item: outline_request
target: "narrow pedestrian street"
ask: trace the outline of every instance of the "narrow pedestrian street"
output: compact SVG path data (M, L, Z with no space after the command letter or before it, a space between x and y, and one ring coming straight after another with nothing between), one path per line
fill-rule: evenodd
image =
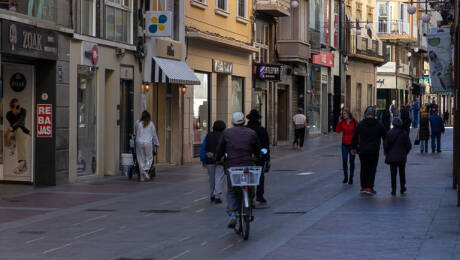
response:
M447 129L442 141L443 153L421 155L417 146L410 152L407 169L407 195L391 197L389 168L381 155L376 181L377 196L370 197L359 193L359 166L355 175L355 185L343 185L340 152L340 136L332 135L307 139L305 151L296 152L284 147L274 151L271 171L266 178L266 197L269 203L255 210L249 241L244 241L226 226L225 203L217 205L209 203L207 173L197 164L162 169L154 181L146 183L128 180L124 177L107 178L96 181L41 189L26 188L20 193L1 194L0 205L0 259L108 259L317 259L460 259L459 231L460 213L456 207L456 192L452 188L452 129Z

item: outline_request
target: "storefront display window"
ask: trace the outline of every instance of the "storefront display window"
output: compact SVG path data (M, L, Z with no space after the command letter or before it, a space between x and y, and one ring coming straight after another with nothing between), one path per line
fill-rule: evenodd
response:
M321 119L320 115L321 99L321 71L319 67L313 67L312 70L312 78L313 76L312 85L311 102L308 115L309 133L312 134L319 134L321 130Z
M244 107L243 106L244 99L243 95L244 85L244 79L240 77L237 77L233 76L232 79L232 88L231 105L232 113L237 112L243 112Z
M77 122L78 126L77 133L77 172L78 176L93 175L96 173L96 145L97 123L97 81L96 72L94 68L86 66L79 66L78 69L77 104Z
M9 0L8 3L1 4L2 9L8 9L9 11L16 12L26 15L34 17L51 21L55 21L55 11L56 7L55 4L55 0ZM4 2L6 1L1 1Z
M193 141L194 149L194 157L198 157L199 155L201 145L208 132L210 126L209 117L209 75L205 73L195 73L195 74L202 84L193 86L193 125L194 137Z

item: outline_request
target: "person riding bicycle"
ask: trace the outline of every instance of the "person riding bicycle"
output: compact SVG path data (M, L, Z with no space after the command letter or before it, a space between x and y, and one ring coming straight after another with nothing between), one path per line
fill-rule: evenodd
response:
M241 112L235 112L232 116L232 123L234 127L226 129L222 134L221 138L217 147L217 161L220 161L225 155L225 160L224 164L225 170L231 167L252 166L256 166L255 159L260 156L260 151L261 147L259 139L255 131L247 127L244 127L245 121L245 115ZM230 228L234 228L237 222L237 212L241 204L236 187L232 187L227 171L226 170L228 188L227 195L227 212L231 217L228 227Z

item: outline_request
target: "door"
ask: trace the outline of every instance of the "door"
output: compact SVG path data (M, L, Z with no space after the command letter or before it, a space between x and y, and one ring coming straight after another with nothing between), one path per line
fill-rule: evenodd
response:
M166 86L166 115L165 120L166 138L166 158L166 163L171 163L172 161L172 149L171 144L172 146L172 139L171 141L172 135L172 122L173 118L172 113L172 107L173 103L172 101L173 95L172 90L172 86Z
M278 124L277 123L278 133L278 141L284 141L288 140L288 95L287 90L283 89L278 89L278 104L277 108L278 112L277 118Z
M130 153L130 144L129 146L130 135L134 134L134 108L133 104L134 100L134 95L133 80L121 80L120 87L121 98L120 107L120 153Z
M0 171L0 179L5 180L12 181L33 182L34 178L33 149L35 103L34 98L35 87L34 66L14 64L3 64L3 97L0 104L0 109L2 109L0 124L1 137L7 138L0 138L2 143L2 150L0 160L1 164ZM13 124L20 126L15 129L11 128ZM25 123L20 123L23 119Z
M328 105L328 85L324 83L322 83L321 92L321 113L320 111L321 117L321 132L325 134L329 133L328 132L328 116L329 112Z

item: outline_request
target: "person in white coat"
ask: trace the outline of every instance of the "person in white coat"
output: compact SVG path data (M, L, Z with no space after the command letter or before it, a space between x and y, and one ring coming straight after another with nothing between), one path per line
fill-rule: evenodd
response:
M140 172L142 182L145 179L150 179L149 175L148 173L152 165L153 161L153 152L159 145L158 137L156 131L155 127L151 119L150 115L147 111L143 111L142 115L140 120L136 121L135 129L136 135L136 154Z

